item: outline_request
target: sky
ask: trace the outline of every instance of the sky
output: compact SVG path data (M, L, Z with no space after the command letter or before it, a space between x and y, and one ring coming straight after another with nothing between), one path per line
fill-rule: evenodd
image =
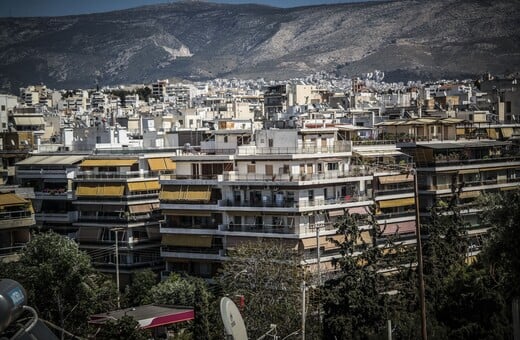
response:
M0 0L0 17L17 17L40 16L56 16L84 14L109 11L160 3L176 2L171 0ZM359 2L364 0L212 0L212 2L236 4L245 3L255 3L279 7L293 7L311 5L339 3Z

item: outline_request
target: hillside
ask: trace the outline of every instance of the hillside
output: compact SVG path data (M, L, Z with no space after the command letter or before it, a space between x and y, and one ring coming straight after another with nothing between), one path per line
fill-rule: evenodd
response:
M42 82L52 87L63 88L152 81L163 78L176 77L194 80L221 77L245 77L286 78L304 75L317 71L331 71L351 76L376 69L383 70L392 79L419 79L469 76L485 72L500 73L520 70L520 0L461 1L455 0L423 1L401 1L313 6L285 9L255 5L231 5L190 2L172 3L99 14L48 18L0 18L0 89L15 90L20 86Z

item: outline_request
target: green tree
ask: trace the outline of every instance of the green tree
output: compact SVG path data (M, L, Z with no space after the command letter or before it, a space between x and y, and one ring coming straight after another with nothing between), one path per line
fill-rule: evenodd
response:
M520 219L520 191L509 192L498 195L486 195L483 201L483 205L484 209L481 215L482 225L489 228L489 238L486 243L481 257L482 261L487 265L493 274L493 278L500 284L508 301L520 297L520 252L520 229L518 226Z
M40 317L53 323L77 335L86 335L89 331L87 321L89 315L113 309L115 305L116 290L114 284L107 278L101 275L92 268L89 255L79 250L75 242L52 232L34 235L23 251L19 262L13 263L3 268L7 276L21 283L28 292L28 304L36 308Z
M124 299L126 300L126 306L135 306L142 305L147 298L152 288L157 282L157 274L150 269L146 269L137 272L133 274L131 283L126 287Z
M325 282L323 289L324 328L324 338L359 339L376 338L384 334L387 320L405 320L404 314L406 304L402 302L404 286L399 284L402 273L409 271L409 250L404 247L394 243L394 237L389 237L379 246L374 246L376 239L383 240L381 228L375 219L374 208L367 215L353 214L346 214L344 218L338 225L338 234L344 235L344 241L340 243L342 257L336 261L340 269L340 275ZM367 233L371 236L372 242L366 243L361 233ZM367 225L368 229L360 230L360 225Z
M301 287L303 280L303 271L300 264L302 257L294 250L289 249L279 242L260 241L240 245L231 253L228 261L224 262L222 270L217 279L221 286L223 293L231 297L243 295L246 303L241 312L250 338L258 338L269 330L271 324L277 324L277 334L282 338L301 328L301 308L302 304Z
M188 331L195 339L211 339L217 337L218 329L210 326L216 324L221 324L220 320L216 319L216 310L218 306L213 297L206 283L203 279L191 277L182 277L178 274L171 274L167 279L152 287L149 294L143 301L145 303L153 303L188 306L193 307L195 312L195 319L190 325L183 330L179 327L175 327L179 334Z

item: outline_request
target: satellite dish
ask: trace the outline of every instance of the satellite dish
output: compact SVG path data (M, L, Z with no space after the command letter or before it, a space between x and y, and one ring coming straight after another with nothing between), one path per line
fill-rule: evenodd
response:
M233 301L227 297L223 297L220 302L220 310L227 338L234 340L246 340L248 339L246 330L245 325L239 310Z

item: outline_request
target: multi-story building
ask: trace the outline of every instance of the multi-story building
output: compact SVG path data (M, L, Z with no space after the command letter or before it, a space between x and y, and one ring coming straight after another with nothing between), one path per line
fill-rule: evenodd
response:
M294 130L260 130L255 135L255 143L238 147L231 153L209 154L191 153L174 156L177 170L175 176L170 178L162 177L161 206L166 222L161 226L162 242L161 254L166 259L166 271L182 271L209 278L216 274L222 261L228 256L228 251L241 244L261 239L274 240L300 252L311 271L319 269L322 274L334 270L331 260L339 255L338 247L330 238L342 241L335 224L346 212L367 214L376 201L380 209L378 221L386 226L385 233L398 233L404 238L415 233L414 210L407 209L414 204L413 190L408 177L401 175L401 169L409 165L410 157L398 152L393 144L369 155L373 162L361 161L361 155L367 156L368 151L352 151L351 142L339 139L337 127ZM373 241L367 230L362 233L362 238L369 243ZM373 187L375 177L379 180L376 194ZM395 163L393 168L384 162L390 159Z
M288 102L287 93L287 85L276 85L274 86L270 86L264 94L264 115L265 119L270 120L275 120L279 119L279 115L287 111Z
M74 182L79 165L86 155L70 154L58 154L57 153L44 155L38 154L16 163L16 175L17 183L22 187L29 187L34 189L34 198L31 200L35 211L35 218L36 226L41 230L50 230L74 238L77 228L73 225L78 219L78 212L74 203L75 198L74 189Z
M0 187L0 261L12 261L18 258L17 253L30 239L30 230L35 224L33 207L30 200L23 197L17 193L15 189L4 188Z
M479 210L475 203L475 199L485 193L489 193L520 189L520 155L517 148L510 142L505 142L492 140L464 141L459 140L439 143L418 144L413 148L407 148L406 151L415 156L418 177L420 212L422 223L427 223L429 216L428 209L437 204L448 206L452 202L461 209L461 213L467 224L467 233L470 239L470 252L480 249L481 241L487 230L481 227L478 215Z
M78 230L77 240L81 248L91 255L93 263L101 271L114 274L116 270L114 246L118 242L120 276L123 283L128 282L133 271L144 268L160 271L164 265L159 253L160 234L158 229L162 219L159 209L159 173L174 171L175 166L170 159L159 154L153 155L112 156L108 155L102 156L89 156L81 162L75 181L76 188L74 204L79 213L78 220L74 225Z

